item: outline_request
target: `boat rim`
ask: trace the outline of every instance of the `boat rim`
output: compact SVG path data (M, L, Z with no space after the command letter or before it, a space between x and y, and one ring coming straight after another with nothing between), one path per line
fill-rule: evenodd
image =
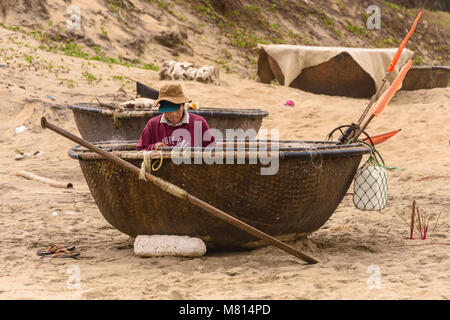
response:
M221 108L204 107L198 110L189 109L188 112L194 114L202 116L220 116L227 117L231 116L240 117L246 117L250 118L259 117L267 117L269 114L269 112L259 109L243 109ZM82 103L68 104L67 107L72 110L81 111L92 113L101 113L106 111L110 111L109 109L100 107L94 103L88 103L84 102ZM125 108L123 112L129 115L133 114L143 116L156 116L161 114L159 111L147 108L137 109Z
M371 151L369 147L362 143L356 143L341 145L334 141L317 141L295 140L278 140L277 142L282 144L295 143L303 144L296 147L280 147L275 150L279 158L283 159L294 158L305 158L318 157L322 158L331 157L346 157L367 154ZM106 151L110 152L123 159L135 159L142 160L144 156L144 150L139 151L131 148L137 143L136 139L131 141L116 141L94 142L94 144ZM214 152L214 154L223 154L223 156L231 153L235 156L239 154L244 154L246 158L255 153L259 152L258 148L248 148L244 147L223 148L218 151L208 147L204 148L198 147L184 148L180 148L178 154L184 151L190 151L190 157L194 157L200 153L209 155ZM68 150L68 154L70 158L78 160L95 160L104 159L102 156L79 145L76 145ZM150 157L157 159L162 157L166 159L173 157L174 148L168 147L159 149L162 152L154 152ZM255 142L274 142L271 140L238 140L234 141L230 140L225 140L217 142L232 142L236 143ZM114 146L128 145L131 150L115 150ZM269 147L262 151L267 157L272 151ZM319 145L311 147L307 145L310 144ZM112 146L108 148L108 144Z
M440 65L421 65L417 66L412 66L411 70L420 70L439 69L450 70L450 66Z

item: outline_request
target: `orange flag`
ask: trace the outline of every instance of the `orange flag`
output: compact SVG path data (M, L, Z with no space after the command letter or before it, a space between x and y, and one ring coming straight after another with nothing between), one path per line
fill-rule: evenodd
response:
M376 135L371 137L372 141L374 144L375 145L379 144L383 142L396 135L397 133L401 131L401 129L399 129L390 132L378 135ZM362 141L364 141L368 143L370 143L369 139L367 138Z
M422 11L420 11L412 27L409 32L404 39L399 47L390 64L387 70L387 72L392 72L400 57L403 49L406 45L407 42L411 36L414 32L418 22L422 14Z
M377 102L374 107L373 115L377 117L378 117L380 113L381 113L392 98L397 91L402 87L402 82L407 73L411 67L412 65L412 61L411 58L405 66L404 66L391 85L383 94L377 101Z

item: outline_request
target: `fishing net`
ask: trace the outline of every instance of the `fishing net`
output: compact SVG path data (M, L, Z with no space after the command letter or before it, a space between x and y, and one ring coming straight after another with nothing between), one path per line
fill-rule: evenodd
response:
M357 170L354 181L354 189L353 202L356 208L361 210L378 211L384 209L387 203L387 196L388 186L387 173L384 161L379 153L373 146L369 145L371 149L371 154L369 158L362 167ZM379 157L381 159L382 165L378 160Z

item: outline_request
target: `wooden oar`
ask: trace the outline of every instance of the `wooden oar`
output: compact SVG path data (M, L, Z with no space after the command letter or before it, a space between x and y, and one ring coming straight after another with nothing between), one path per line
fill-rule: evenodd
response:
M165 191L177 197L185 200L203 209L213 216L225 221L242 230L260 239L265 241L269 244L273 245L286 252L310 264L314 264L318 262L317 260L288 245L265 233L220 210L197 198L191 195L185 190L163 179L150 174L146 172L145 176L147 180L153 183ZM136 174L139 175L141 169L107 151L101 149L85 140L48 122L45 117L41 117L41 124L42 128L47 128L79 144L111 161Z

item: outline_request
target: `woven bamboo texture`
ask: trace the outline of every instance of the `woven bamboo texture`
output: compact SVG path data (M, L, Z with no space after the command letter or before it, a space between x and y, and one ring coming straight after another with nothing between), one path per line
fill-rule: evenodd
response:
M118 123L114 124L114 118L113 111L100 107L95 104L80 103L68 106L73 112L77 127L82 137L87 140L97 142L114 140L119 141L134 140L138 140L142 131L149 120L153 117L159 115L156 111L145 109L136 110L130 109L117 114L118 119ZM196 114L205 118L211 128L220 129L224 135L226 129L244 129L242 130L255 129L257 133L260 128L263 118L267 116L268 112L257 109L234 109L212 108L203 108L199 110L189 110L190 113Z
M313 93L322 94L355 97L369 97L376 92L375 83L368 73L359 66L348 53L344 52L337 55L331 59L318 65L306 68L288 86ZM276 79L280 84L284 84L284 76L277 62L262 48L260 48L258 62L258 76L261 82L270 83L272 79Z
M447 87L450 79L450 67L446 66L413 66L408 72L403 82L402 90L410 90L429 89L441 87Z
M320 228L331 216L349 188L362 156L368 149L360 145L336 146L319 142L313 158L310 147L304 148L301 142L296 146L294 142L284 143L280 148L279 170L277 174L268 176L260 175L261 164L216 164L187 164L175 165L169 158L170 152L165 152L165 157L162 167L154 174L186 190L191 194L269 234L285 240L307 235ZM250 235L222 221L209 216L200 209L163 191L152 184L138 179L138 177L115 164L92 154L86 150L75 147L68 153L74 158L78 159L87 183L102 214L109 223L120 231L133 237L148 234L188 235L201 238L209 246L223 249L260 246L264 244ZM132 148L133 144L128 144L114 152L136 166L140 166L142 161Z

